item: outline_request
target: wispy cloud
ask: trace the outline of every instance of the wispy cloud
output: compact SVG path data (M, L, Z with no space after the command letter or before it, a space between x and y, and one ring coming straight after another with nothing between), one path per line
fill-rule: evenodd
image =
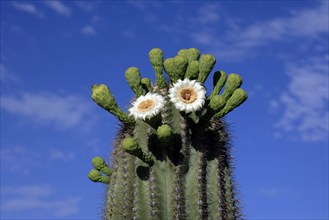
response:
M45 1L46 4L47 5L56 12L61 15L66 16L70 16L71 14L71 9L60 1L56 0L49 0Z
M33 151L25 147L19 146L14 146L9 148L5 148L2 146L0 150L1 154L0 155L2 167L1 166L2 170L1 172L6 171L11 172L13 173L18 172L22 175L29 175L34 168L37 167L42 166L43 159L43 155L39 152Z
M20 80L19 77L18 77L14 74L8 71L8 69L2 64L0 64L0 82L18 81Z
M221 57L227 61L236 61L251 55L251 51L255 54L255 48L277 41L285 41L292 37L299 37L315 38L324 33L328 33L328 3L322 2L315 7L292 12L288 15L284 17L273 18L273 19L262 21L245 26L241 26L238 22L234 22L233 19L227 18L223 21L227 27L227 31L220 33L214 27L210 26L211 22L208 22L209 25L204 28L200 28L195 32L191 32L191 37L194 42L207 47L211 47L215 55L218 53ZM219 12L216 13L219 17Z
M49 159L55 161L70 161L74 159L75 158L75 154L72 152L65 152L61 150L57 149L52 149L49 154Z
M150 8L160 8L162 5L163 4L159 1L140 1L128 0L127 3L134 7L138 9L138 10L145 11Z
M218 22L220 21L219 8L220 8L218 3L214 2L206 4L205 4L200 7L197 13L198 14L194 16L190 19L192 22L196 22L198 25L202 25L206 24L207 25Z
M44 14L34 5L30 3L16 2L14 2L13 1L12 6L18 10L26 12L41 18L42 17L44 17Z
M286 42L296 38L303 39L316 39L323 34L328 33L328 3L324 1L315 3L313 7L292 11L280 17L274 17L270 19L247 23L238 19L238 16L226 16L220 13L226 12L219 2L203 3L197 12L193 12L193 16L184 16L181 14L173 14L174 18L174 22L169 23L163 19L158 22L153 26L158 30L176 36L176 38L190 38L192 42L204 48L209 52L227 62L235 62L250 57L252 53L256 56L262 50L256 50L263 46L272 45L273 42ZM137 6L142 9L142 6Z
M263 196L268 198L272 198L282 197L291 196L298 197L302 196L302 193L299 191L292 189L283 188L275 187L266 187L258 189L258 193Z
M81 30L80 30L82 34L90 36L96 35L96 31L93 26L89 25L84 26Z
M142 1L138 1L128 0L127 3L140 10L145 10L147 6L146 6L145 2Z
M42 186L37 186L29 185L31 186L26 186L12 187L6 186L2 188L1 189L1 194L5 196L10 195L20 196L27 197L40 197L49 196L52 192L51 188L50 187L46 185Z
M321 57L313 57L308 60L304 60L298 63L293 63L287 64L286 71L291 80L286 91L282 92L279 99L271 101L272 108L281 109L282 113L281 117L275 126L279 131L276 136L282 136L282 132L289 133L297 133L300 138L305 141L324 141L328 140L329 124L329 71L328 69L329 55L327 54Z
M91 1L75 1L76 6L77 6L83 10L87 12L92 12L96 7L99 2Z
M123 30L120 32L124 37L129 38L134 38L136 36L136 32L133 31L129 29L124 29L126 30Z
M56 218L61 217L68 217L73 214L79 212L79 207L80 197L76 196L71 196L64 198L56 199L52 198L53 193L54 195L54 190L48 186L40 185L32 185L30 186L5 186L1 187L1 212L8 215L15 213L16 216L18 212L19 213L24 213L28 212L29 216L32 217Z
M56 149L51 149L42 151L34 150L25 146L14 146L6 147L2 146L0 150L0 156L2 167L1 166L2 172L19 173L22 175L30 175L32 171L41 167L45 167L45 162L51 166L58 162L67 162L75 159L75 155L73 152Z
M60 95L48 93L42 93L40 94L24 92L18 96L6 95L1 96L1 108L13 114L26 117L27 119L31 119L35 122L41 125L51 125L60 130L72 129L83 125L84 127L88 128L92 123L95 118L91 113L91 109L88 101L83 99L78 96L70 95Z
M279 188L275 187L271 187L269 188L260 188L258 191L258 193L264 196L271 198L277 197L281 192L281 190Z

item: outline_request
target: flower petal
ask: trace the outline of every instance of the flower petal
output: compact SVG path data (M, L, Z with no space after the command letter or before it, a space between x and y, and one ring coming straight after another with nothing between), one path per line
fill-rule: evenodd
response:
M175 106L178 110L188 112L192 112L198 110L204 105L205 101L206 90L205 89L202 85L195 80L183 79L185 80L179 80L175 83L174 83L173 87L169 89L169 94L170 100ZM183 93L184 95L180 94Z

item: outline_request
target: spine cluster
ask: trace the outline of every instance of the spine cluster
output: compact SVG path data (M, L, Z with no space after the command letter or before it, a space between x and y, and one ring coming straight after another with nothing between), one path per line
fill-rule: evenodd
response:
M225 124L221 118L247 100L247 93L241 88L242 78L237 74L227 74L223 71L216 71L213 75L213 91L207 91L204 85L216 62L216 58L209 54L200 55L200 51L194 48L180 50L176 56L165 60L161 49L155 48L150 51L149 58L155 72L156 80L153 85L149 78L142 78L137 67L129 67L125 73L128 84L136 95L136 99L126 113L121 109L107 86L102 84L92 86L92 98L98 105L112 114L122 122L122 127L117 137L111 166L106 165L104 160L99 157L95 157L92 162L94 167L88 175L91 181L104 183L108 185L108 193L104 218L117 220L124 219L223 219L240 219L241 215L236 195L232 173L230 146ZM169 80L165 80L164 71L169 76Z

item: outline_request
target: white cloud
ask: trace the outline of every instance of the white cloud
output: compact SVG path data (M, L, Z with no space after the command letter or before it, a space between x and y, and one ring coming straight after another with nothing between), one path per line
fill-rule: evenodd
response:
M56 12L61 15L66 16L70 16L71 14L71 9L67 6L61 2L57 0L49 0L45 1L46 4Z
M291 80L286 91L282 92L279 99L275 101L276 103L276 108L280 108L283 112L275 127L283 132L290 133L297 133L300 138L305 141L324 141L328 140L329 124L329 111L328 107L329 99L329 72L328 68L329 56L327 55L321 57L314 57L300 63L291 63L287 66L286 71Z
M96 30L90 25L86 25L88 26L83 26L85 27L81 28L81 33L85 34L86 35L91 35L89 36L94 35L96 34Z
M37 93L28 93L26 92L21 94L19 97L11 95L1 95L1 108L13 114L24 116L29 119L31 119L35 122L42 125L54 125L57 129L62 130L70 129L83 126L86 128L91 125L92 121L96 118L92 116L89 101L83 99L77 96L71 95L59 95L47 93L35 94Z
M41 217L49 218L64 217L68 217L73 214L79 212L79 207L80 197L74 196L75 197L70 196L65 198L55 199L51 198L52 194L54 194L54 190L48 186L38 185L33 185L29 186L5 186L1 188L1 193L3 201L1 203L1 212L8 214L15 213L16 216L20 212L24 213L28 211L30 215L40 218Z
M14 2L12 4L13 8L14 7L18 10L26 12L34 15L39 17L43 17L44 16L42 12L34 5L30 3Z

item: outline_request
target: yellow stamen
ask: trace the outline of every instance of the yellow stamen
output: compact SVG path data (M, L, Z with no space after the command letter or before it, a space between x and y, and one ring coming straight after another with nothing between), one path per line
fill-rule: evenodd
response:
M193 88L185 88L179 91L180 94L179 97L182 102L189 104L189 103L193 103L197 98L197 94L194 90Z
M156 103L153 100L149 99L147 100L145 100L139 103L137 107L140 112L146 112L150 110L154 107Z

